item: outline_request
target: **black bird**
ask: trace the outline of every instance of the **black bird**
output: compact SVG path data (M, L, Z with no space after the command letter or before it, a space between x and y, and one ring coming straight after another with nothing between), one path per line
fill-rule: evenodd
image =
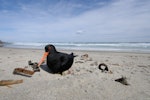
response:
M61 73L67 70L72 66L74 60L74 56L75 57L73 53L69 54L60 52L57 51L54 45L48 44L50 45L46 45L45 48L45 52L47 53L48 51L47 58L47 65L52 72L54 73L58 73L63 74Z

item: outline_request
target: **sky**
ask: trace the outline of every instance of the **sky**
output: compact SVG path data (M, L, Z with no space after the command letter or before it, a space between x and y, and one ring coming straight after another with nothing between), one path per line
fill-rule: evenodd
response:
M150 0L0 0L0 40L10 42L150 42Z

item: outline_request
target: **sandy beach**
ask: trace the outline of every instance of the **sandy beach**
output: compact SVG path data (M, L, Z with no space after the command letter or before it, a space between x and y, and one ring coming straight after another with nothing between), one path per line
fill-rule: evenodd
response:
M0 86L0 100L150 100L150 53L131 53L119 52L85 51L60 51L62 52L69 53L74 52L75 55L79 55L74 59L74 62L71 68L71 74L64 73L64 75L50 73L49 70L45 64L41 65L40 72L33 73L35 74L31 77L27 77L19 75L14 75L12 71L16 68L25 68L31 70L32 68L28 65L28 61L31 60L34 62L38 62L43 54L44 50L30 49L22 49L6 48L0 47L0 80L18 80L23 79L23 83L6 86ZM98 67L100 63L104 63L108 66L109 72L102 72ZM123 77L121 76L125 76L129 85L124 85L114 80ZM83 59L81 56L88 53L88 57Z

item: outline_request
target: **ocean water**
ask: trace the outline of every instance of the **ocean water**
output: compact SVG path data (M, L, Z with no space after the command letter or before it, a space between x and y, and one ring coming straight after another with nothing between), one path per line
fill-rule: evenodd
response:
M119 52L117 51L132 52L146 52L150 53L150 42L144 42L146 43L142 42L143 43L135 42L53 42L45 43L35 42L33 43L29 42L31 43L27 42L29 43L25 42L27 43L21 42L15 42L13 43L7 43L6 42L5 47L18 48L29 48L40 49L44 49L45 45L49 44L53 44L56 48L56 49L69 50L81 50L98 51L115 51Z

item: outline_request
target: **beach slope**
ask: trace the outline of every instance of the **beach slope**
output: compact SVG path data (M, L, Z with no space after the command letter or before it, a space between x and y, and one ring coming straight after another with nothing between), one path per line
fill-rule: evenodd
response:
M25 68L29 70L33 69L28 65L28 61L31 60L34 62L38 62L42 56L44 50L30 49L20 49L6 48L0 47L0 80L23 80L23 83L6 86L0 86L0 100L58 100L150 100L150 53L136 53L114 52L78 51L61 51L68 53L74 52L77 56L74 61L74 63L71 69L71 73L66 72L62 75L58 74L52 74L45 64L41 65L40 72L36 72L31 77L27 77L19 75L14 75L12 71L16 68ZM117 79L123 77L121 76L125 76L129 85L124 85L120 83L115 81ZM102 72L98 67L102 62L108 66L109 71Z

